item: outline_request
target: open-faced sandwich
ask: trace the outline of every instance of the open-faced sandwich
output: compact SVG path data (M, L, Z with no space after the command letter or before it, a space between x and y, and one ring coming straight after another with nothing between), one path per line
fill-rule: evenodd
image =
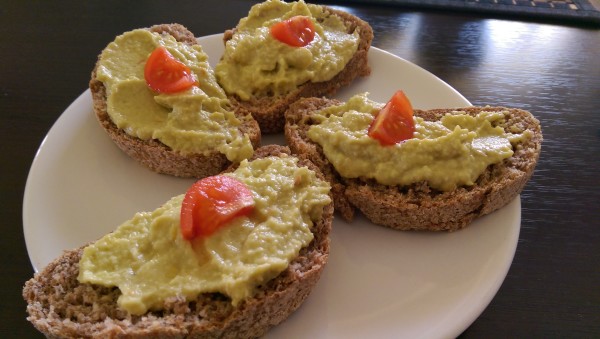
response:
M291 155L286 146L265 146L257 150L250 161L245 160L227 172L199 180L186 193L173 198L154 211L137 213L111 233L91 244L65 252L25 284L23 295L28 304L29 321L48 338L255 338L286 319L307 297L318 280L327 261L333 209L329 185L314 164Z
M177 24L165 24L143 29L137 29L120 35L103 50L92 73L90 84L95 113L99 122L119 148L131 157L156 172L183 177L202 177L217 174L233 162L238 162L251 156L253 151L260 143L260 131L257 123L247 114L234 110L225 93L218 84L205 54L193 34L184 27Z
M356 208L374 223L402 230L456 230L464 227L476 218L503 207L519 194L533 173L541 151L542 134L539 122L532 114L524 110L502 107L470 107L455 109L414 110L405 94L399 90L386 105L374 102L364 94L354 96L346 102L323 98L306 98L292 105L286 113L285 135L289 146L293 152L307 157L320 168L332 185L336 210L347 220L352 220Z
M284 113L289 105L302 97L319 97L333 94L341 87L347 85L356 77L371 74L367 58L373 34L372 30L368 23L351 14L322 5L307 4L302 1L288 3L278 0L268 0L252 7L247 17L241 19L234 29L226 31L224 35L225 51L220 61L215 68L218 82L236 105L251 113L258 122L263 133L282 132L284 124Z

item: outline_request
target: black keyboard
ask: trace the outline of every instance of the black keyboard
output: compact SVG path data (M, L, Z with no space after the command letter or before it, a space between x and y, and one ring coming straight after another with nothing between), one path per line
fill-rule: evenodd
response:
M600 25L600 11L596 8L587 0L347 0L345 1L325 1L331 3L342 4L346 2L366 4L378 4L409 7L460 10L499 14L500 15L510 15L524 17L577 21L596 25Z

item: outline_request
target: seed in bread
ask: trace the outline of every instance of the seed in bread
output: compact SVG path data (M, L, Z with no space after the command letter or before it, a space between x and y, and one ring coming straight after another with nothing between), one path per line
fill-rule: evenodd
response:
M172 44L179 44L192 60L201 67L196 75L198 80L198 86L186 91L180 95L188 103L175 103L177 96L163 94L155 95L150 89L135 83L122 84L117 88L112 88L112 78L119 78L122 65L108 65L115 68L108 71L102 63L104 53L117 53L119 45L112 50L106 50L101 54L92 74L90 86L95 114L100 124L121 150L140 163L156 172L182 177L204 177L218 173L240 157L247 157L260 143L260 131L257 123L246 113L239 111L232 113L233 109L214 78L214 73L208 65L207 57L201 50L193 34L184 27L177 24L151 26L147 31ZM198 111L211 118L203 120L203 125L216 119L222 119L224 124L216 120L213 124L223 125L232 124L217 138L206 136L199 139L206 131L194 129L194 122L187 117L195 115L186 113L195 107L213 107L215 111ZM130 107L137 120L121 120L120 112L111 113L112 107L124 107ZM141 62L133 70L136 74L143 73L143 62ZM138 98L138 94L145 100L141 104L130 102L132 97ZM155 123L161 127L158 131L151 128ZM243 149L246 156L235 154ZM137 74L135 80L144 83ZM137 60L137 55L133 54L131 58ZM121 60L117 55L114 60ZM133 90L137 95L130 95ZM186 107L189 102L192 108Z
M465 227L477 217L490 213L506 205L520 193L531 176L538 161L541 148L542 136L539 121L529 112L517 109L501 107L469 107L457 109L415 110L413 116L422 118L426 121L437 121L449 112L458 111L474 116L482 112L502 112L504 119L499 125L508 133L523 133L528 131L529 136L515 146L513 155L498 163L488 166L472 185L459 187L449 191L442 191L432 188L425 180L406 185L383 185L372 179L360 178L343 178L325 155L321 146L310 139L307 134L313 122L311 117L316 112L326 107L343 104L339 101L323 98L308 98L293 104L286 113L286 122L285 133L287 142L292 152L306 156L320 168L332 185L336 210L347 220L352 220L356 209L360 210L373 223L401 230L443 230L452 231Z
M263 133L282 132L284 124L284 112L290 104L303 97L316 97L332 95L340 88L349 84L357 77L369 75L368 53L374 33L368 23L348 13L325 6L306 4L302 1L287 4L277 0L255 5L251 10L248 17L241 20L236 28L226 31L224 35L225 52L220 62L215 68L218 80L234 103L243 110L250 113L258 122ZM289 17L291 12L296 15L309 16L316 24L327 28L332 32L325 32L317 29L313 43L309 44L305 47L291 47L274 39L269 33L269 26ZM345 41L345 36L356 40L356 44L338 46L330 42L336 40ZM343 56L347 58L333 64L329 59L335 60ZM321 61L317 62L322 55L328 56ZM246 84L242 83L241 79L247 79ZM318 69L310 70L319 65Z
M301 305L317 282L326 263L329 251L329 236L333 214L333 203L323 206L320 219L316 220L311 228L314 237L308 246L301 249L297 257L276 277L260 285L254 295L233 306L230 298L220 293L204 293L191 300L176 296L165 300L162 311L151 311L140 316L130 314L118 307L117 300L121 293L118 288L78 282L79 263L84 247L66 252L25 284L23 295L28 304L29 319L39 331L52 338L75 337L93 337L100 338L123 337L154 337L177 338L186 337L209 338L253 338L262 335L270 328L278 324ZM290 150L281 146L267 146L256 151L253 159L275 156L280 157L290 157ZM318 171L316 167L307 160L299 160L297 164Z

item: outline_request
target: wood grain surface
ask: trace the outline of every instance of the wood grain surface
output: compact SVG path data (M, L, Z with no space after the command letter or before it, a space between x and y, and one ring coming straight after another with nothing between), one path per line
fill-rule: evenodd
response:
M543 23L438 11L417 11L380 6L354 6L341 8L361 17L373 26L375 34L373 45L406 59L426 69L448 83L476 105L505 105L529 110L542 122L544 137L542 155L535 173L522 195L522 228L516 254L508 275L498 293L482 314L460 337L467 338L524 337L600 337L600 30L567 25L559 22ZM255 1L183 1L179 2L69 1L4 1L0 2L0 132L2 151L0 184L2 271L0 295L0 338L37 338L42 336L26 321L25 304L21 296L22 285L33 273L24 243L22 227L22 201L29 167L44 136L67 106L86 89L97 55L116 35L131 29L159 23L179 22L200 36L218 33L236 24Z

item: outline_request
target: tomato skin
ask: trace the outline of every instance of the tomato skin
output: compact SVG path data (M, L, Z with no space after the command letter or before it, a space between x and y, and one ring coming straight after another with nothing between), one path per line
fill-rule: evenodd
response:
M252 192L248 189L246 185L232 177L224 175L217 175L202 179L193 184L188 190L183 200L181 209L180 224L182 235L186 240L192 240L197 237L205 237L209 236L221 227L225 225L236 217L244 216L250 214L254 208L254 200Z
M415 130L415 126L413 116L413 109L409 100L406 96L403 91L399 90L392 97L384 107L377 113L375 118L369 127L368 132L368 136L378 140L382 146L387 146L393 145L408 139L413 138Z
M147 60L144 69L144 75L147 85L154 91L160 93L174 93L186 90L198 84L189 67L176 59L165 47L161 46L155 49L150 55Z
M309 44L313 41L315 34L315 29L314 24L311 19L305 16L295 16L293 17L275 24L270 27L270 32L273 37L279 41L294 47L303 47Z

